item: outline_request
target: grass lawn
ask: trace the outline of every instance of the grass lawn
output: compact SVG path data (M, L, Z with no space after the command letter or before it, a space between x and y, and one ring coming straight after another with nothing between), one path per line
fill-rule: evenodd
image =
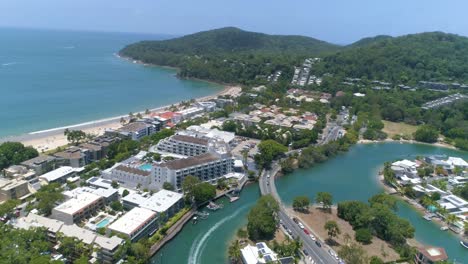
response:
M399 123L387 121L383 121L384 125L383 132L387 133L389 138L391 138L395 135L403 135L408 136L412 139L412 134L417 130L418 126L411 125L403 123Z

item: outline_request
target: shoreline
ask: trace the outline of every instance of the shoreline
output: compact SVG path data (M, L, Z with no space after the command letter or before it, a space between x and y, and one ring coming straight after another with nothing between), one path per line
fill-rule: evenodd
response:
M27 146L31 146L35 148L40 152L43 152L67 145L68 142L63 134L64 130L68 128L69 129L82 130L86 133L98 136L104 134L105 129L116 129L122 126L120 122L120 118L128 118L128 114L101 119L75 124L30 132L19 135L8 136L0 138L0 143L7 142L20 142ZM213 94L196 98L192 98L196 101L202 101L214 99L219 96L236 93L241 90L240 86L230 86L224 85L223 89ZM148 109L151 113L163 111L172 106L176 106L180 105L182 101L179 101L174 103ZM146 117L145 110L137 112L133 114L137 114L139 113Z
M396 195L392 195L400 201L406 203L408 206L422 217L428 213L424 207L414 200L401 194L399 191L387 185L384 181L383 175L379 172L377 175L378 183L384 190L385 194L390 194L394 193ZM440 229L442 227L446 226L448 227L449 225L441 219L437 217L438 218L432 218L431 222L438 226L441 233L450 232L450 234L455 236L459 239L464 239L465 237L463 233L454 233L451 229L444 231ZM419 241L414 238L407 240L411 246L427 246L427 245Z
M418 144L432 146L449 149L461 151L464 151L452 145L445 143L440 142L430 143L423 142L412 140L406 140L404 139L396 140L388 138L387 139L381 140L372 140L362 139L358 140L357 144L366 144L385 143L398 142L404 144Z

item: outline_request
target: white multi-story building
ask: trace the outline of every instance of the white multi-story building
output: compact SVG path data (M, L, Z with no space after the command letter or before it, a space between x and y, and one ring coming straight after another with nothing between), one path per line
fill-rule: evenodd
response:
M418 164L414 162L404 159L406 160L397 161L391 164L391 168L394 172L396 177L400 178L400 180L404 176L411 178L418 178L418 175L417 170Z
M153 134L160 130L161 126L161 123L157 121L145 120L138 120L138 121L127 124L120 128L116 130L109 129L105 131L106 134L115 136L119 136L127 138L134 140L138 140L145 136Z
M162 140L157 144L157 148L159 151L172 153L187 156L195 156L203 154L207 152L208 148L209 140L205 138L202 138L184 135L180 135L178 134Z
M111 224L108 228L108 230L116 232L128 237L133 241L137 240L151 234L156 230L157 226L157 213L148 209L137 207L135 207L125 214L120 218Z
M255 264L276 263L278 260L278 255L267 246L265 242L261 242L259 243L258 243L254 246L248 245L241 249L242 260L244 264Z
M183 194L163 189L158 192L152 195L148 193L144 194L134 193L128 195L122 198L122 201L125 208L130 209L136 207L140 207L148 209L158 213L164 213L166 217L171 217L176 213L182 208L184 203Z
M212 183L214 184L220 178L232 171L234 160L229 154L222 155L210 153L206 153L201 155L167 162L155 167L154 178L152 185L162 189L164 182L170 182L179 192L182 187L181 185L184 178L189 175L197 177L202 181Z
M104 207L105 203L105 199L98 195L86 192L84 192L70 199L56 207L52 209L52 218L62 221L66 224L70 225L79 222L84 219L89 217L100 209Z
M111 168L104 171L102 175L105 179L114 180L120 184L130 188L135 188L139 187L144 188L148 188L151 182L152 170L144 170L139 168L124 164L118 164Z
M63 166L54 170L39 176L39 179L44 181L48 183L48 184L57 182L60 183L65 183L68 178L73 177L76 175L77 170L69 166Z

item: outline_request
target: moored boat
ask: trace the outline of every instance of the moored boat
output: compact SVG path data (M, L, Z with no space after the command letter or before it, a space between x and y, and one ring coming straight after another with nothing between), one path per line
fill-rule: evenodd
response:
M468 241L461 240L460 243L461 245L467 249L468 249Z

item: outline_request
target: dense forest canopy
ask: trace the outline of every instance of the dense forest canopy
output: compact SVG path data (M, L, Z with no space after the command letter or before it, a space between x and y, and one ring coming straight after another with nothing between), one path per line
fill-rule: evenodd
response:
M325 56L323 61L317 67L321 73L330 73L350 77L365 78L371 80L380 80L413 85L420 81L468 81L468 38L456 35L439 32L415 34L392 38L383 36L370 39L365 39L351 45L352 48L348 48L329 56Z
M129 45L120 51L121 55L147 63L181 68L178 76L199 78L228 83L252 83L260 76L271 74L278 70L285 71L295 65L299 65L307 57L322 57L323 61L315 65L313 70L316 75L329 73L342 77L351 77L387 81L397 84L415 84L419 81L455 81L462 82L468 79L468 38L452 34L433 32L394 37L383 35L362 39L347 46L339 46L308 37L272 35L245 31L231 27L201 32L169 40L155 41L143 41ZM286 80L292 77L292 72L282 75Z

